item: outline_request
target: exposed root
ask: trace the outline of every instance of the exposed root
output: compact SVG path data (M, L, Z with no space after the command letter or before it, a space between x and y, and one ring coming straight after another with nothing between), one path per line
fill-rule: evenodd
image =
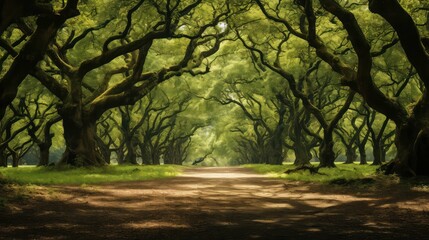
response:
M398 174L399 175L402 177L413 177L417 176L417 175L414 170L410 168L410 167L400 163L398 160L393 160L389 162L380 166L376 171L379 173L386 175Z
M316 174L323 175L328 175L326 174L317 172L319 171L319 167L316 167L312 165L301 165L303 166L299 166L293 169L290 169L284 172L285 174L289 174L297 172L302 171L308 170L312 175Z

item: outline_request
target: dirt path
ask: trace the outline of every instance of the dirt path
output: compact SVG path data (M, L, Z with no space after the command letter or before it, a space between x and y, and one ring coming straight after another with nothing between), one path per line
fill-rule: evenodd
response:
M254 174L243 168L198 168L186 171L184 175L176 178L154 181L123 183L83 187L73 186L54 187L56 194L36 197L28 205L10 212L0 213L0 239L176 239L199 239L203 240L216 239L357 239L429 239L429 193L400 188L386 187L369 191L364 188L348 190L313 184L303 184L270 179Z

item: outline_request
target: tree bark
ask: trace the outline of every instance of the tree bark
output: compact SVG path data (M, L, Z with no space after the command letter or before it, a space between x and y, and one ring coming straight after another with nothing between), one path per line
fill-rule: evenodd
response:
M109 144L105 144L101 138L97 136L97 144L98 148L99 148L104 160L105 160L107 164L110 164L111 162L111 154L112 152L109 146Z
M347 147L346 150L346 159L345 164L352 164L356 161L357 157L355 149L352 147Z
M147 148L146 144L142 143L140 143L139 146L142 160L142 164L145 165L153 165L152 159L150 153Z
M334 146L333 136L334 130L338 123L349 108L353 100L355 95L354 91L350 90L347 98L344 104L335 116L333 120L329 123L328 127L324 127L324 136L319 149L320 153L320 163L319 167L336 167L334 162L336 157L333 150Z
M362 144L358 146L359 153L360 157L360 165L365 165L367 164L366 151L365 144Z
M382 161L381 156L382 158L381 152L383 151L380 143L377 139L373 139L373 155L374 159L372 165L381 165L382 163Z
M96 118L93 117L85 111L80 110L79 108L70 107L68 108L64 108L59 111L63 119L64 136L66 143L66 149L61 160L61 163L79 167L84 166L98 166L105 165L106 162L103 158L101 153L98 149L96 139Z
M323 167L332 168L336 167L335 162L334 164L335 158L335 154L333 150L334 145L333 136L333 131L328 131L324 130L324 136L320 146L320 162L319 167Z
M284 159L283 150L283 133L285 129L284 123L285 119L285 115L287 111L286 108L285 104L282 102L281 97L278 96L278 101L280 105L277 112L278 113L278 117L277 124L269 139L268 143L269 147L269 151L268 153L269 155L268 164L276 165L280 165L282 164Z
M274 137L269 141L269 151L267 151L267 163L273 165L281 165L283 161L283 148L282 139L277 139L276 136L272 136Z
M38 166L48 166L49 164L50 153L50 149L52 145L52 140L54 136L54 134L50 132L52 126L56 123L60 121L61 119L60 117L56 117L48 121L48 122L44 127L44 137L43 141L41 141L33 134L29 134L32 135L33 141L36 140L35 142L36 142L39 148L39 152L40 156Z
M19 161L20 159L16 157L13 157L12 160L12 167L14 168L18 168L19 166Z
M127 152L123 163L126 164L130 164L135 165L139 164L137 162L137 157L135 144L134 144L132 139L126 139L126 142Z
M312 158L311 152L309 151L307 146L301 142L299 141L300 142L295 142L293 146L293 150L295 154L295 158L294 163L295 166L302 166L310 164L310 161Z
M160 157L161 157L159 153L158 154L157 150L153 152L152 151L151 157L151 161L153 165L160 165Z
M397 133L395 141L398 153L396 160L387 165L386 173L398 173L404 176L422 175L429 176L429 130L426 123L429 119L423 122L417 121L412 118L407 124L397 129Z
M0 167L8 167L7 158L7 154L5 153L5 149L7 148L2 148L4 147L0 148Z
M48 166L49 164L49 155L50 151L49 151L52 144L47 144L41 143L43 144L38 144L39 150L39 162L37 166Z

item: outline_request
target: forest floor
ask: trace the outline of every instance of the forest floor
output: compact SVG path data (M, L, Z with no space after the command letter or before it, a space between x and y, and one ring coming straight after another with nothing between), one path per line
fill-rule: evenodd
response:
M187 170L179 177L157 180L76 186L36 186L31 197L19 200L0 213L0 239L159 239L199 239L203 240L218 239L345 239L429 239L429 189L415 188L400 184L341 186L280 180L265 177L254 173L247 168L192 168Z

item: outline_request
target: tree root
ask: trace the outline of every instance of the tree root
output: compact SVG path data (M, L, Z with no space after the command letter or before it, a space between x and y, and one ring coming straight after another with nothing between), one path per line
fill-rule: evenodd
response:
M417 176L417 175L413 169L412 169L408 166L400 163L399 160L391 160L391 161L381 165L380 167L376 169L377 173L382 173L380 174L388 175L397 174L402 177L413 177Z
M284 172L285 174L289 174L297 172L302 171L308 170L312 175L316 174L323 175L328 175L326 174L317 172L319 171L319 167L317 167L310 165L301 165L303 166L299 166L293 169L290 169Z

